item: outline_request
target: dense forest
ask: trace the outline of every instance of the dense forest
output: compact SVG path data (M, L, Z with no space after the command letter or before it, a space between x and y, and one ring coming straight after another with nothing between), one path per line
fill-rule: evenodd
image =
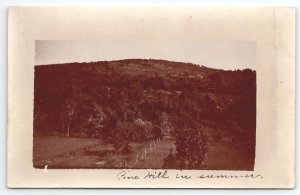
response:
M130 59L126 60L92 62L86 63L73 63L49 65L35 65L34 95L34 136L57 136L98 138L109 144L112 144L117 151L130 151L129 144L133 142L145 142L153 139L170 137L176 140L176 150L167 157L165 161L166 167L183 168L198 168L202 166L206 151L206 142L216 142L222 140L237 143L247 143L249 148L249 155L254 156L255 146L256 112L256 72L250 69L225 71L194 64L150 59Z

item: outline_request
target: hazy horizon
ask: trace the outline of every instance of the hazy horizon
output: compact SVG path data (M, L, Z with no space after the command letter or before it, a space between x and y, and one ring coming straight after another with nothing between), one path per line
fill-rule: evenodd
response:
M134 42L136 41L129 42L105 41L107 42L100 41L54 40L46 40L44 41L36 41L35 48L35 65L59 64L68 63L77 63L103 61L113 61L129 59L142 59L163 60L196 64L205 66L211 68L228 70L243 69L249 68L250 69L255 70L256 50L256 42L250 42L238 41L229 42L201 41L196 43L194 42L179 41L175 42L161 41L144 43Z

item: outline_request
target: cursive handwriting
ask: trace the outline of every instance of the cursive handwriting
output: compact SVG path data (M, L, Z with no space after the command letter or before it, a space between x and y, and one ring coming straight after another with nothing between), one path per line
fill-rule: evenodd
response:
M135 180L139 179L139 176L137 175L133 175L129 172L131 171L121 171L121 172L117 174L117 179L120 180Z
M152 179L167 179L171 177L168 176L168 172L166 169L165 171L161 172L163 171L148 171L148 174L143 178L145 179L149 179L147 178Z
M212 174L210 175L203 174L199 176L196 178L201 179L233 179L244 178L253 179L258 178L262 179L263 178L262 175L256 174L258 175L252 174L248 174L234 175L230 175L226 174L214 175Z
M181 170L179 171L172 170L172 172L168 172L168 170L147 170L147 172L136 172L129 170L123 170L117 174L117 179L120 180L132 180L149 179L153 179L151 180L158 179L178 179L182 180L199 179L243 179L241 178L248 179L263 179L263 176L259 174L247 174L249 173L243 174L203 174L196 176L190 175Z

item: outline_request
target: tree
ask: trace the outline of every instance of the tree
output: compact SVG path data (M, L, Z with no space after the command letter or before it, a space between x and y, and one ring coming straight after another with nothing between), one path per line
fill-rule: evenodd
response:
M67 128L66 133L66 137L69 137L70 135L70 128L73 118L75 114L75 108L77 105L76 99L71 97L65 101L65 103L62 115L64 119L63 122L63 127L64 129Z
M163 167L161 168L165 169L169 169L176 168L176 161L175 157L173 153L173 151L171 148L170 151L167 157L164 158Z
M116 128L112 131L112 141L113 145L117 152L120 148L124 147L124 151L128 152L129 150L129 143L132 141L133 135L134 130L132 124L127 121L118 121Z
M191 128L186 126L183 130L177 132L176 137L176 152L177 150L176 156L177 164L178 168L205 168L203 167L203 163L207 151L205 139L203 131L203 128L199 127L200 128Z
M164 136L170 136L171 134L172 129L172 125L169 119L169 115L165 112L162 112L160 115L159 119L160 123L160 125L162 132Z
M93 105L93 111L94 112L90 113L88 120L87 118L87 125L89 134L94 138L96 134L99 137L102 132L104 125L104 121L106 120L107 116L104 112L101 105L98 104L94 102Z
M101 134L101 139L107 143L113 143L114 136L114 132L116 128L118 120L118 117L116 113L108 106L109 107L105 107L106 118L105 119L103 122L103 126Z
M143 120L142 118L137 118L134 122L134 129L135 131L133 132L134 136L134 138L138 141L146 142L152 138L152 131L153 127L152 122Z
M162 138L163 134L161 128L159 126L155 125L152 129L152 135L154 139L161 138Z
M43 124L45 121L47 117L47 114L46 113L42 111L41 107L41 103L37 101L35 102L34 103L34 122L33 126L34 124L33 132L34 136L37 136L41 134L43 129L42 128L44 125Z

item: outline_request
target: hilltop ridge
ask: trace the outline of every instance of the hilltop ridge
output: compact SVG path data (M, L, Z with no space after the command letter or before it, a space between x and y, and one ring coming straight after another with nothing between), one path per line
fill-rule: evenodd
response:
M157 75L179 77L186 76L201 77L205 74L216 72L216 71L233 72L233 70L226 70L210 68L206 66L191 63L183 62L178 62L165 60L155 59L123 59L121 60L104 61L86 62L76 62L55 64L39 65L35 65L38 66L48 67L51 66L56 65L68 67L76 65L77 67L80 66L83 68L88 68L89 70L93 70L99 72L113 71L117 72L121 74L138 75L144 74L148 75ZM249 71L253 70L247 69Z

